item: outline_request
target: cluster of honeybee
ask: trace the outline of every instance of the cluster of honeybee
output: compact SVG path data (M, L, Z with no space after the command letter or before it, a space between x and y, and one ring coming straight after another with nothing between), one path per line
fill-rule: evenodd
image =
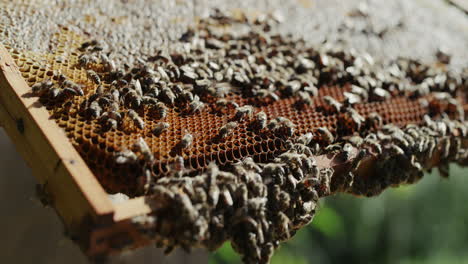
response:
M75 96L83 96L84 94L83 90L81 85L77 84L62 74L56 73L54 75L56 80L55 82L49 79L39 82L38 82L31 86L32 93L37 96L45 96L49 99L53 101L64 101L71 98Z
M427 167L434 153L440 146L442 167L450 161L468 160L468 151L462 147L462 140L467 138L467 123L449 119L446 115L439 121L433 121L426 115L424 126L410 124L403 128L392 125L384 125L379 131L370 133L365 138L355 135L346 139L345 143L335 143L322 149L312 133L305 134L293 140L289 139L285 141L286 152L279 155L269 163L256 163L249 157L222 170L212 163L205 173L195 177L186 175L157 180L152 188L158 200L168 205L151 216L139 217L133 219L136 225L156 236L162 245L162 241L170 241L168 251L177 245L186 248L195 245L202 245L210 249L217 249L225 240L230 239L235 250L243 255L243 260L247 263L267 263L278 243L291 237L295 231L312 220L318 199L338 189L364 195L375 195L390 185L413 182L421 177L423 168ZM318 168L315 156L334 151L352 164L345 175L335 175L331 168ZM371 179L354 178L360 163L369 153L378 157L377 169L380 173ZM176 225L172 225L175 216L185 216ZM325 130L315 135L331 133ZM356 149L360 149L357 154L352 151Z
M377 156L375 168L376 176L371 179L358 178L352 186L347 186L346 189L351 192L362 195L371 196L378 194L389 186L398 185L404 183L412 183L420 179L423 175L423 169L432 167L436 164L442 177L448 177L449 162L457 162L464 165L468 160L468 152L465 143L468 137L467 131L468 123L450 119L446 115L440 120L435 121L426 115L424 124L420 125L410 124L402 128L392 125L384 125L381 130L374 133L370 133L364 138L354 138L350 141L356 147L367 150L370 153ZM344 188L341 186L336 186L336 188ZM433 160L435 156L439 160Z
M298 229L311 221L314 215L319 196L329 194L333 169L319 169L311 152L304 151L311 142L312 136L308 134L290 142L295 148L280 155L270 163L256 163L251 157L221 169L214 163L210 164L204 173L197 176L183 175L158 179L152 186L151 192L161 205L160 209L147 216L136 217L132 222L151 236L155 236L158 245L167 247L167 253L177 245L187 249L196 245L201 245L213 250L221 246L224 241L231 240L235 250L243 255L244 263L268 263L279 243L291 237Z
M217 12L213 16L200 21L196 31L191 30L181 37L185 50L137 57L131 66L119 61L115 62L98 41L85 42L80 48L79 67L86 71L88 78L87 95L80 108L82 115L102 125L104 131L130 129L137 132L144 129L147 119L159 120L152 133L156 138L172 127L167 118L168 114L195 115L208 110L229 116L228 121L217 129L217 140L226 140L243 122L258 133L273 133L283 144L282 153L276 155L266 163L256 163L251 157L242 157L238 163L227 164L220 168L213 162L202 172L190 172L184 168L184 157L177 156L167 177L158 178L153 172L152 167L156 159L149 145L142 136L130 147L124 146L114 153L115 164L144 164L141 171L135 170L140 192L155 195L161 206L153 215L135 218L133 222L169 249L178 246L188 249L196 245L202 245L214 250L229 238L246 263L267 263L280 241L290 238L297 229L311 221L319 198L337 190L343 190L366 195L373 195L389 185L413 181L421 177L422 170L431 166L432 153L440 153L442 173L448 161L462 161L467 159L467 152L462 140L467 140L467 124L464 120L464 110L455 97L460 92L466 92L468 74L460 76L421 64L416 61L399 59L385 65L376 64L369 54L361 55L335 48L315 49L292 37L272 34L269 29L274 23L272 19L249 21L234 19ZM397 96L405 96L419 101L427 107L428 114L423 125L410 124L402 128L384 122L383 118L376 112L363 116L357 110L356 105L381 102ZM269 116L257 108L289 97L297 111L314 107L326 116L336 117L336 130L313 126L310 133L299 134L293 121L281 116ZM334 175L334 169L318 167L315 156L330 154L336 156L340 162L349 164L345 175ZM356 177L361 163L368 156L377 157L377 168L382 171L373 179ZM343 93L345 99L340 101L331 96L318 96L324 85L350 85ZM195 135L182 132L176 148L187 149L194 145ZM239 23L251 28L245 35L219 29L219 25L234 25ZM49 97L53 82L48 81L32 86L37 95ZM229 98L233 93L249 99L249 104L240 105ZM58 78L59 86L65 82Z

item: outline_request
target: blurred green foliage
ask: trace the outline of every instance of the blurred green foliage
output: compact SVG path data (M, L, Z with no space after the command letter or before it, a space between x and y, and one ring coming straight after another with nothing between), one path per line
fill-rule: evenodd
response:
M445 264L468 263L468 168L451 166L451 177L447 180L440 178L436 169L429 173L417 184L388 189L378 197L368 198L360 198L345 194L340 194L321 201L320 208L312 223L298 232L291 241L283 244L273 257L272 264L339 263L364 263ZM241 263L239 256L234 252L229 243L210 256L210 264L221 263Z

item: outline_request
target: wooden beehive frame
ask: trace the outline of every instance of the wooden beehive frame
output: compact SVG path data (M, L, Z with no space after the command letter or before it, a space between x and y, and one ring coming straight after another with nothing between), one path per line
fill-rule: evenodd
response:
M160 204L150 197L137 197L116 205L112 203L109 197L98 181L62 130L51 117L46 108L41 106L36 97L30 96L31 89L22 76L16 64L4 46L0 43L0 122L16 146L18 151L32 169L33 173L50 197L54 208L61 217L67 229L88 256L97 257L119 252L123 249L129 249L144 246L152 241L145 236L132 224L132 217L148 214L157 209ZM323 166L331 166L331 160L325 157L318 157L318 162Z
M130 236L132 246L139 246L150 241L141 238L130 223L130 219L134 216L151 212L150 203L142 197L133 199L118 205L113 205L107 194L64 133L50 116L46 109L38 105L37 98L29 96L30 88L22 76L16 64L4 46L0 44L0 123L14 143L18 151L26 161L38 181L49 195L54 207L62 219L70 234L76 234L79 244L89 256L96 256L112 252L107 244L110 241L116 245L112 246L118 251L122 241L127 241ZM115 239L106 239L110 237Z

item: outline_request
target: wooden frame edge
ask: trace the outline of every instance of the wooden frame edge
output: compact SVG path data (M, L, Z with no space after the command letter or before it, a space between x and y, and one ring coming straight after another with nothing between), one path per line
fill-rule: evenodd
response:
M30 92L30 88L22 76L16 64L4 46L0 43L0 122L14 143L17 149L32 169L35 176L50 194L54 206L68 228L78 229L85 218L91 217L100 221L112 221L112 216L114 212L114 207L107 194L59 126L51 119L47 110L42 107L37 107L37 98L25 96ZM55 195L61 199L54 199Z

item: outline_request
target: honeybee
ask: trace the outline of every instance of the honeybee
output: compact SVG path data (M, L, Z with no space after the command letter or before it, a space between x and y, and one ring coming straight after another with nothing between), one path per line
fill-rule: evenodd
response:
M382 154L382 147L377 141L377 140L370 138L366 137L363 141L363 143L362 144L371 148L371 150L378 154Z
M220 196L224 199L222 199L224 202L226 206L231 207L234 203L232 196L230 192L227 188L225 188L221 191Z
M346 140L353 146L356 147L360 147L364 141L365 140L361 137L357 135L355 135L350 137Z
M305 87L304 86L304 91L308 93L311 97L314 97L318 95L318 91L317 87L313 86L315 85L310 85Z
M218 107L222 108L231 106L236 109L239 108L239 105L236 103L232 101L230 101L226 99L219 99L216 103L217 107Z
M171 105L173 105L175 101L176 97L175 95L170 88L163 88L161 92L162 100Z
M222 139L226 137L230 132L238 126L238 123L233 121L226 124L219 129L219 132L218 137Z
M413 168L419 171L422 171L423 169L421 163L417 161L416 157L415 155L411 155L410 159L410 163Z
M366 121L367 125L371 128L380 128L383 124L383 120L381 116L377 113L375 112L373 112L369 114Z
M297 91L298 92L301 87L301 83L297 80L294 80L288 83L287 84L284 90L285 95L290 96L294 95Z
M385 150L388 155L390 156L403 155L405 154L404 150L399 147L399 146L392 144L388 145L390 146L386 146Z
M104 96L98 98L97 101L101 107L106 107L110 105L111 101L111 100L108 96L104 95Z
M190 134L185 134L182 138L180 142L179 141L179 146L181 149L185 149L190 147L192 145L193 141L193 136Z
M91 70L87 70L87 74L88 78L92 80L95 84L100 84L101 82L101 80L99 76L95 71Z
M448 158L449 154L450 154L451 142L450 138L445 137L445 138L442 139L440 143L441 145L441 154L440 154L442 159L444 159Z
M82 90L81 86L72 81L67 79L63 82L63 86L65 89L68 88L72 89L76 95L83 96L84 94L83 90Z
M193 113L200 112L204 107L204 103L198 100L193 100L193 101L189 103L189 108L191 113Z
M138 95L138 94L135 90L129 89L125 94L123 98L126 104L128 104L134 109L139 109L143 101L142 97Z
M451 98L447 100L447 111L452 117L452 115L456 118L460 120L464 120L465 118L465 112L463 107L460 103L459 101L454 98Z
M345 143L342 149L342 151L341 155L344 161L348 161L351 155L351 153L353 149L352 145L349 143Z
M143 93L140 81L138 80L137 80L132 83L132 85L133 89L139 97L142 97L143 95Z
M276 203L279 210L284 211L285 211L290 207L291 199L290 195L286 192L281 190L281 187L278 185L274 185L272 195L275 200L275 204Z
M378 87L373 90L372 97L376 100L382 101L387 99L390 98L391 95L390 94L388 91L383 89L383 88Z
M324 103L324 108L327 112L334 113L339 113L341 110L342 104L337 101L337 100L330 96L324 96L323 99Z
M120 152L117 152L115 155L115 162L118 164L135 163L138 159L137 155L132 151L127 149Z
M170 78L167 74L165 70L160 66L158 66L157 69L156 69L159 74L160 75L162 80L164 80L169 81L170 79Z
M349 106L354 104L362 102L361 101L361 97L353 93L348 92L344 92L345 102L345 106Z
M109 117L118 121L120 121L122 118L121 114L117 110L113 109L115 110L110 110L108 113Z
M60 89L56 87L53 87L48 90L48 94L49 98L53 99L53 100L57 99L60 95L61 94L61 90Z
M42 91L43 87L43 82L39 82L35 83L35 84L31 86L32 92L35 94L37 94Z
M144 175L140 176L142 180L144 183L139 186L142 186L142 191L143 189L144 194L147 194L150 189L150 187L152 183L152 179L153 179L151 171L149 169L145 169L143 170L143 174Z
M91 47L95 46L99 44L98 40L94 39L92 40L86 41L82 43L79 49L79 50L84 51L90 47Z
M86 54L83 54L78 57L78 65L83 68L86 68L90 62L91 58L90 60L90 55Z
M207 92L211 95L218 98L222 98L229 94L231 90L231 85L227 82L219 82L207 88Z
M364 157L368 154L367 153L366 149L360 149L358 153L354 158L351 166L350 171L355 171L359 166Z
M279 129L281 124L279 123L277 119L274 119L272 120L268 123L267 128L272 131L277 131L275 130Z
M59 91L59 95L58 97L62 98L60 99L65 99L69 98L73 96L77 96L78 94L78 92L76 90L69 87L67 87L60 90Z
M31 88L33 93L37 95L41 95L41 94L50 90L53 86L54 85L52 81L50 80L44 80L46 81L39 82L34 84Z
M302 161L307 157L303 154L300 154L288 151L289 152L285 152L279 155L276 161L280 161L285 163L288 164L294 164L298 166L298 167L302 167L303 166L303 162Z
M294 134L295 128L295 124L290 120L284 117L278 117L273 120L270 121L267 126L270 130L282 136L285 136L290 137Z
M363 101L367 101L369 96L367 90L363 88L356 85L352 85L351 88L351 93L357 95Z
M131 109L130 108L127 112L128 117L133 121L134 125L135 125L140 129L144 129L145 125L145 124L143 120L138 114L137 112Z
M143 96L142 99L143 104L148 105L156 105L158 102L159 101L155 98L148 96Z
M295 131L295 125L292 121L288 119L283 119L285 120L281 121L281 124L283 127L284 128L280 130L282 134L288 137L294 136L293 135Z
M148 162L152 163L154 160L154 156L146 142L142 137L139 137L137 141L135 142L133 146L134 150L139 151L143 156L146 162Z
M260 173L262 170L258 164L256 163L255 162L251 157L248 157L244 159L240 164L246 168L246 169L255 171L256 173Z
M93 101L86 110L87 113L92 119L97 118L101 116L102 109L98 102L97 101Z
M306 92L301 91L299 92L298 93L299 97L297 103L296 101L297 106L301 107L306 106L311 106L313 103L313 101L310 95Z
M276 221L275 225L279 232L286 239L290 237L290 232L289 228L290 224L290 219L282 212L278 212Z
M175 159L175 160L171 165L171 169L174 174L174 176L178 178L182 177L185 170L184 160L183 157L179 156L178 155Z
M116 113L115 115L114 112L106 112L100 116L100 121L104 126L105 129L116 129L118 125L117 119L120 114Z
M160 92L160 90L154 85L150 85L149 89L148 87L145 94L147 96L149 96L155 98L159 96Z
M116 66L114 61L109 59L104 53L103 53L100 54L101 63L104 67L106 71L111 72L115 71L116 70Z
M234 69L232 67L228 67L226 71L225 72L225 80L230 81L232 81L234 73Z
M309 132L310 133L307 133L303 135L302 135L296 139L296 143L299 143L307 146L308 145L309 145L313 138L313 134Z
M154 130L153 129L153 133L156 135L159 135L163 133L165 130L169 128L170 124L166 122L158 122Z
M185 90L181 92L183 93L182 94L181 98L185 100L186 102L190 102L194 101L194 97L195 98L192 92Z
M333 154L337 153L342 152L342 145L340 143L336 143L334 144L330 144L325 147L325 151L328 153L332 153Z
M339 125L340 129L350 129L353 131L359 131L361 127L362 123L366 120L354 109L352 108L347 108L345 113L339 116ZM347 124L349 124L353 127L348 127L350 126Z
M253 107L249 105L244 105L246 106L238 107L236 110L235 118L239 120L241 120L245 118L246 117L251 118L251 117L253 113L254 108Z
M216 81L220 82L222 81L224 77L223 78L223 73L220 71L218 71L214 73L214 77Z
M158 114L160 119L163 119L167 117L168 109L164 103L160 102L158 102L154 107L154 109L157 113Z
M405 149L409 148L410 146L410 145L409 141L405 139L404 134L404 133L400 132L402 133L395 133L390 136L391 142L396 144Z
M265 112L261 111L255 115L255 120L253 125L255 129L261 130L265 128L267 124L267 116Z
M318 191L318 192L320 196L326 196L330 194L331 193L330 186L331 179L334 173L334 172L333 168L324 168L320 170L320 185Z
M263 99L264 98L270 98L274 101L279 101L280 99L278 95L274 92L267 89L258 89L256 93L257 96Z
M100 86L97 86L95 91L95 95L99 96L103 94L104 94L104 87L102 85L98 85Z
M316 131L319 135L322 141L326 142L326 144L330 144L334 142L334 137L332 133L325 127L320 127L316 129Z
M265 165L262 172L262 175L265 176L274 178L279 177L283 177L286 173L285 169L284 168L285 163L269 163Z

